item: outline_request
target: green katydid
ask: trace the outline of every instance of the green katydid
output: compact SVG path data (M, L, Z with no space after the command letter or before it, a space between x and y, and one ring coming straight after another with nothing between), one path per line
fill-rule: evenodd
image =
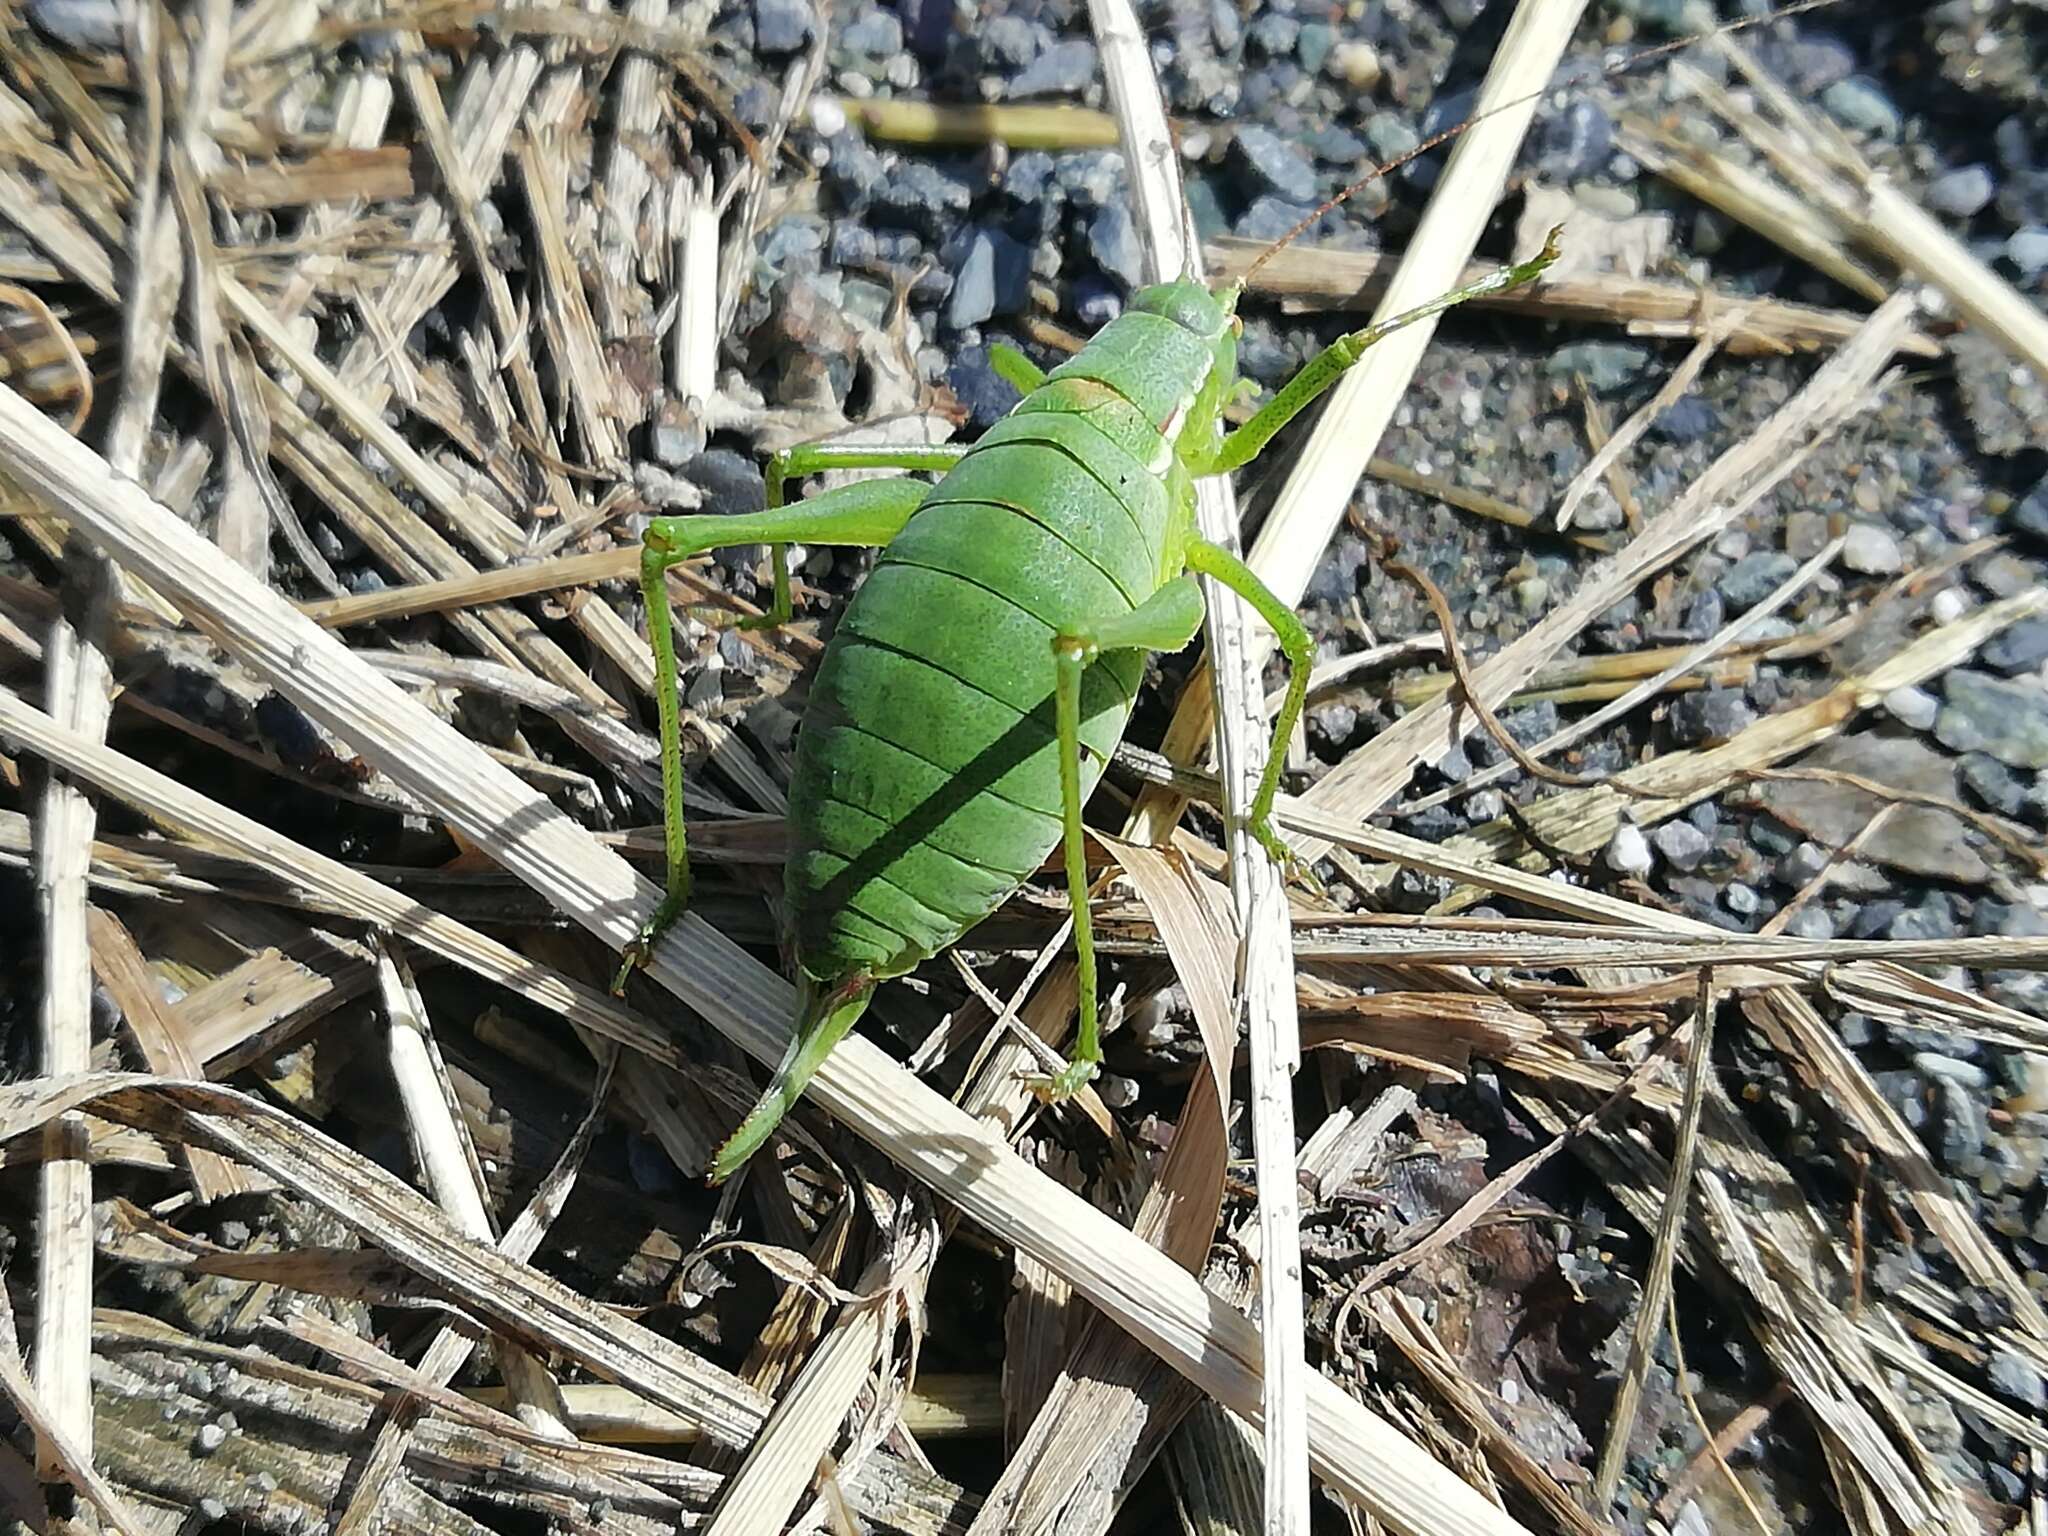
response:
M1195 576L1210 576L1241 596L1276 633L1290 678L1246 828L1284 858L1270 819L1284 754L1304 704L1311 640L1299 620L1233 553L1201 538L1194 523L1194 480L1239 469L1385 335L1464 301L1529 282L1557 257L1556 232L1541 254L1331 343L1242 425L1227 431L1223 412L1240 388L1236 364L1238 286L1179 280L1145 288L1077 354L1048 374L1006 349L998 366L1025 397L974 445L929 447L801 446L773 456L767 470L767 508L756 514L656 518L646 530L641 575L656 666L665 809L667 896L628 953L619 980L688 903L677 682L666 571L712 548L759 542L773 547L773 605L756 625L789 618L788 544L879 547L877 565L846 608L813 683L790 788L785 896L801 998L795 1033L764 1097L712 1162L714 1182L732 1174L767 1138L885 979L903 975L952 944L1010 897L1056 846L1063 844L1079 975L1079 1029L1069 1066L1042 1086L1051 1097L1072 1093L1096 1074L1101 1057L1081 809L1125 730L1148 651L1179 651L1197 634L1205 611ZM786 482L822 471L857 467L939 473L936 484L906 477L856 483L785 506Z

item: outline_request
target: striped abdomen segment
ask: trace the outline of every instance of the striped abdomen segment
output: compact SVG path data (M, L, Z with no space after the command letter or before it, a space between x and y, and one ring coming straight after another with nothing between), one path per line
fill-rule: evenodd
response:
M1020 412L996 426L939 485L885 552L849 607L820 667L800 737L790 808L792 847L785 883L800 965L826 982L856 972L897 975L950 944L1004 901L1057 844L1062 834L1050 642L1057 631L1128 610L1156 591L1170 508L1165 481L1079 414ZM1121 737L1142 674L1143 656L1124 651L1103 656L1086 674L1082 702L1084 796Z

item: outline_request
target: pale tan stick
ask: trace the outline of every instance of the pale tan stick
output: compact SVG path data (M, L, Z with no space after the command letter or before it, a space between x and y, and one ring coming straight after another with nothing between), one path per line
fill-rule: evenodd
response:
M39 1178L34 1380L58 1431L90 1452L93 1430L90 1372L93 1253L90 1214L93 1196L88 1131L83 1117L69 1114L46 1129ZM39 806L35 877L43 928L43 989L38 1022L41 1070L50 1076L88 1071L91 1061L91 974L87 878L97 819L94 804L61 773L51 774ZM66 728L103 741L111 715L111 669L104 651L110 603L119 598L120 577L110 569L89 571L82 632L60 611L45 642L45 698ZM162 353L170 329L155 312L163 299L163 284L143 281L124 311L123 383L111 425L108 453L115 472L136 476L156 410ZM131 260L143 267L156 246L158 162L162 141L162 98L154 88L159 55L156 11L141 6L124 26L130 61L151 78L146 88L141 151L151 157L135 178L140 200L128 235ZM38 1432L37 1468L46 1479L62 1474L57 1440Z
M0 466L51 512L68 518L170 596L185 616L570 916L608 944L623 948L658 901L659 892L566 816L278 598L230 567L215 551L10 390L0 389ZM951 1106L856 1034L840 1045L812 1085L813 1099L996 1235L1069 1277L1078 1291L1208 1393L1250 1418L1261 1413L1258 1331L1168 1258L1020 1161L999 1135ZM1305 1381L1311 1452L1324 1480L1404 1532L1509 1533L1522 1528L1334 1384L1311 1371ZM764 1063L780 1058L794 1010L794 989L700 920L686 916L657 949L650 974Z
M93 1260L89 1134L82 1114L56 1119L45 1131L39 1186L34 1370L37 1393L61 1437L38 1437L37 1467L46 1480L64 1475L60 1438L88 1448L92 1440L90 1342ZM96 820L95 804L62 773L52 772L41 797L36 838L35 880L43 934L43 989L39 1015L40 1069L51 1077L82 1073L91 1068L91 988L87 879ZM45 690L65 727L88 739L103 740L111 711L110 671L104 652L86 636L104 628L106 581L95 572L83 634L60 615L45 640Z
M89 930L94 970L119 1007L130 1034L148 1069L166 1076L197 1078L205 1075L174 1012L165 1001L156 978L128 930L108 912L96 906L89 911ZM248 1191L252 1185L240 1168L209 1149L195 1146L178 1148L178 1156L192 1180L195 1195L202 1203Z
M1219 582L1205 579L1211 715L1216 723L1216 758L1226 803L1225 846L1230 858L1230 888L1240 935L1238 978L1251 1065L1249 1099L1259 1217L1259 1273L1264 1372L1265 1527L1270 1536L1306 1536L1310 1520L1309 1452L1303 1379L1307 1376L1293 1089L1301 1045L1285 877L1256 839L1248 835L1241 815L1256 791L1268 753L1261 668L1272 637L1252 624L1249 605ZM1151 281L1202 275L1174 148L1147 43L1127 0L1090 0L1090 12L1136 198ZM1197 517L1202 537L1234 553L1239 549L1238 514L1228 476L1209 476L1197 482Z
M999 1436L1004 1421L1001 1387L998 1377L921 1371L902 1406L901 1423L917 1439ZM687 1445L700 1442L700 1428L620 1387L594 1382L567 1385L562 1390L577 1435L588 1443L620 1445ZM465 1395L485 1405L502 1406L506 1399L502 1388L465 1389Z
M403 616L456 609L634 576L639 570L640 549L636 546L490 568L465 576L405 584L363 594L301 603L302 610L325 627L337 629Z
M1540 284L1474 299L1475 306L1583 323L1625 323L1630 335L1697 340L1707 317L1702 314L1702 290L1695 285L1608 273L1554 274ZM1278 296L1286 313L1300 313L1331 309L1364 310L1371 307L1364 297L1378 284L1380 271L1394 262L1398 253L1337 250L1302 243L1275 254L1250 282L1251 291ZM1771 356L1830 349L1854 334L1864 318L1861 314L1705 290L1714 305L1739 302L1751 311L1727 342L1727 349L1738 356ZM1207 245L1213 266L1222 276L1240 276L1269 249L1266 243L1228 237ZM1900 338L1901 354L1933 359L1944 354L1939 342L1922 332L1908 332ZM1492 269L1487 263L1469 263L1449 287L1475 282Z
M374 937L377 975L387 1022L387 1053L405 1120L428 1192L456 1223L479 1242L496 1241L486 1201L483 1172L457 1102L412 970L395 944L381 935ZM499 1342L497 1363L515 1403L518 1417L533 1431L565 1442L573 1439L555 1382L537 1358L514 1343Z

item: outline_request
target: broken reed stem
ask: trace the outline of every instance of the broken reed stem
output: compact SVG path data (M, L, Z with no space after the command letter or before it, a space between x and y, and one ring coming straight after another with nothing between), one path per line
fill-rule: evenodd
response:
M495 1242L482 1172L410 966L389 938L374 936L378 979L386 1018L388 1055L408 1131L412 1136L424 1183L431 1196L468 1235L482 1243ZM573 1440L555 1383L537 1357L510 1341L497 1342L497 1363L522 1421L537 1432L563 1441Z
M1218 581L1204 578L1209 669L1208 717L1215 721L1215 754L1226 803L1225 846L1230 858L1230 889L1240 934L1238 980L1251 1066L1248 1101L1258 1204L1265 1524L1269 1536L1308 1536L1311 1496L1299 1191L1294 1175L1293 1079L1301 1054L1285 877L1259 842L1247 834L1242 813L1255 793L1268 754L1261 671L1272 640L1251 625L1248 604ZM1148 46L1128 0L1090 0L1089 9L1134 188L1150 281L1202 276L1200 255ZM1215 475L1196 481L1197 519L1202 536L1234 554L1239 548L1238 514L1229 476ZM1175 816L1143 830L1166 834Z

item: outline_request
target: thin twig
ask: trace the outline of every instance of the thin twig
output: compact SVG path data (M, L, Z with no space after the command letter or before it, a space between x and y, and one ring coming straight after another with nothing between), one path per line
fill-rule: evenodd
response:
M1700 968L1694 1026L1690 1037L1685 1090L1671 1163L1670 1182L1660 1216L1628 1350L1593 1483L1591 1507L1597 1514L1611 1507L1623 1469L1652 1352L1664 1323L1664 1302L1671 1289L1673 1264L1689 1195L1706 1078L1711 1069L1715 1006L1712 967Z

